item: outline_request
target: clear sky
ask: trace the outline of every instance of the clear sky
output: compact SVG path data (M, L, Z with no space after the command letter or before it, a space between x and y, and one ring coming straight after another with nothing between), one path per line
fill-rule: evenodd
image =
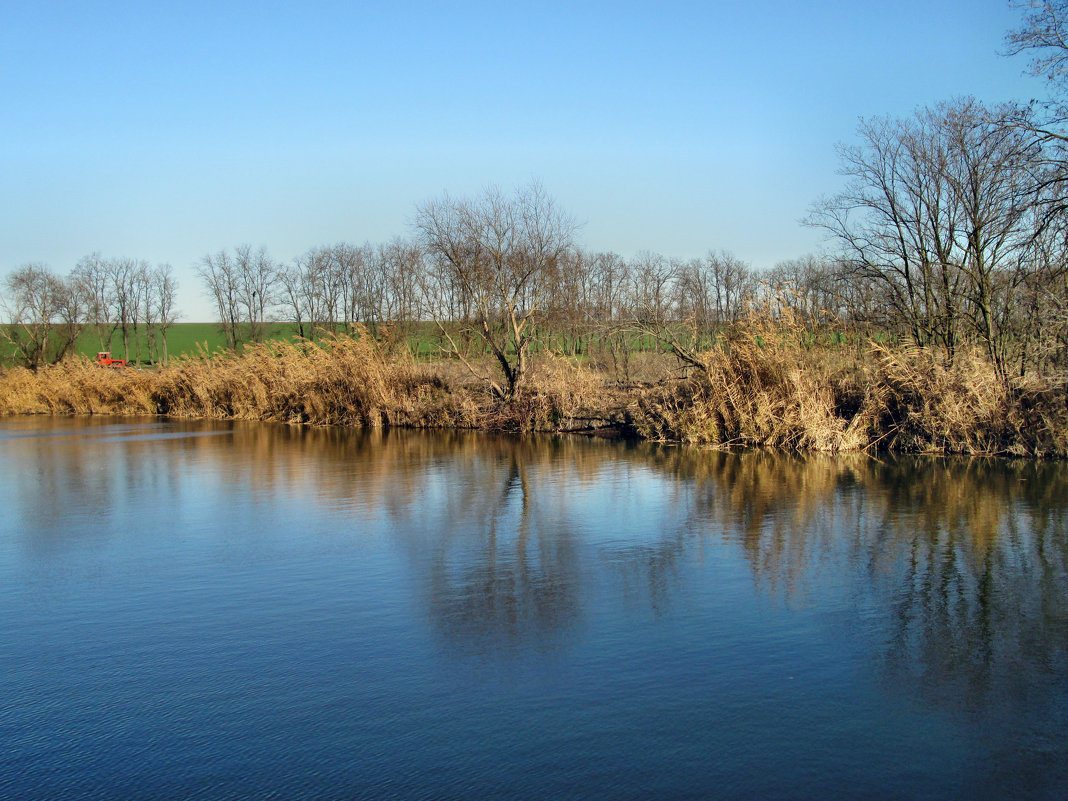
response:
M604 3L412 2L65 2L0 0L0 275L33 260L64 273L89 252L172 263L180 283L179 305L186 320L211 319L192 267L204 254L248 242L285 261L314 246L407 237L416 204L442 194L471 195L492 184L508 189L536 178L582 225L580 245L629 255L644 249L684 258L723 248L759 267L820 250L820 234L798 224L813 200L840 187L834 144L852 140L859 117L910 114L916 107L967 94L991 102L1041 96L1041 82L1023 75L1027 59L1001 56L1004 34L1022 18L1005 0L856 0Z

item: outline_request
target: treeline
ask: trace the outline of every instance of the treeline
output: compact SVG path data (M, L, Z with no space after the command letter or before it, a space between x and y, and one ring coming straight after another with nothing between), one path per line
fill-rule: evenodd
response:
M693 365L756 306L790 312L810 336L831 332L861 341L877 336L938 349L950 364L959 348L979 343L1002 377L1063 372L1068 360L1068 271L1055 150L1023 126L1019 108L987 109L971 99L919 111L912 119L864 122L862 143L841 150L851 182L844 192L816 203L808 222L831 231L839 247L829 255L800 257L761 271L727 251L711 251L699 259L671 259L649 251L630 258L576 246L574 224L536 184L507 196L493 189L474 199L443 198L418 206L414 236L385 243L322 245L286 262L246 245L204 256L196 270L229 347L264 340L269 321L292 321L300 337L312 340L362 327L374 336L402 342L433 326L441 355L461 359L482 376L477 356L494 355L504 377L482 375L503 396L520 389L531 347L571 356L592 352L622 364L638 342L670 351ZM120 346L130 359L166 362L166 331L176 320L175 280L170 266L94 254L81 260L65 278L36 263L18 269L4 279L7 336L20 362L32 367L64 357L86 326L95 332L102 351Z
M0 301L8 319L0 332L17 362L32 369L61 360L71 352L78 338L88 326L94 331L100 350L111 351L116 342L121 343L125 357L137 362L144 360L166 363L168 359L166 335L178 316L176 301L177 283L170 264L151 266L147 261L128 258L105 258L96 253L82 258L67 276L59 275L44 264L27 264L10 273L3 281L4 293Z
M288 264L275 263L265 251L241 247L204 258L199 270L232 346L245 334L256 340L270 317L296 321L302 337L312 338L362 325L374 334L406 335L415 323L437 323L443 353L462 360L503 397L520 389L532 346L572 356L595 348L624 360L638 335L694 366L754 307L790 315L810 337L831 332L860 341L878 337L935 350L951 366L960 350L979 347L1004 382L1029 374L1063 375L1068 364L1068 232L1063 215L1065 175L1061 140L1040 129L1033 109L1007 105L990 107L966 98L919 110L910 118L863 121L860 143L840 149L848 185L841 193L815 203L806 223L827 230L834 245L830 255L802 257L761 272L729 253L712 251L700 259L678 260L647 252L631 258L577 248L574 223L536 183L508 195L492 189L473 199L440 198L417 206L414 237L377 245L340 244L315 248ZM471 358L473 350L493 355L501 375L486 374Z

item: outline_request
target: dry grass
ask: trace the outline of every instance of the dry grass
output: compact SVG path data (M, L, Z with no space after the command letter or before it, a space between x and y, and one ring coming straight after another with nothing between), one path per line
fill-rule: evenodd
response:
M160 370L103 369L80 357L33 372L18 367L0 373L0 414L165 414L176 417L254 420L361 427L482 428L523 431L586 428L597 412L587 410L604 382L581 367L555 357L542 358L533 371L529 391L512 404L497 404L481 384L464 379L452 363L428 364L414 361L403 350L390 355L370 337L338 337L322 343L277 342L245 347L240 355L199 353Z
M950 367L934 352L913 347L888 348L879 345L873 349L875 367L866 408L871 428L887 449L911 452L980 453L1023 455L1064 455L1068 450L1068 413L1064 388L1032 380L1008 384L998 379L990 362L977 350L959 352Z
M0 414L156 414L157 408L153 395L152 374L139 370L101 368L80 356L34 372L21 367L4 370L0 375Z
M33 372L14 368L0 375L0 413L105 414L165 413L173 416L282 421L328 425L393 426L430 425L463 427L470 410L439 376L407 359L386 360L369 338L338 338L322 344L271 343L246 348L240 356L199 354L161 370L103 369L81 358Z
M748 321L719 346L702 355L702 367L686 382L658 389L639 398L631 413L631 423L643 437L726 447L767 446L802 450L837 451L862 449L868 442L862 418L844 411L856 403L861 390L857 374L859 366L851 351L808 346L804 329L788 314L775 316L754 311Z
M727 447L771 447L829 452L884 449L906 452L970 453L1058 456L1068 455L1068 410L1064 388L1034 384L1007 387L979 351L960 351L951 366L941 362L936 352L914 347L889 347L871 344L864 353L845 347L813 345L802 326L787 313L776 316L757 311L730 339L703 355L703 366L689 380L659 387L638 397L629 411L628 422L642 438Z
M499 405L489 414L483 427L500 430L523 431L535 431L590 430L614 425L622 417L617 408L616 396L609 390L605 377L578 361L543 353L533 364L526 391L510 403Z
M321 343L269 343L245 349L242 355L205 357L183 361L172 368L160 371L155 382L159 406L168 414L185 417L208 417L367 427L396 426L465 426L468 411L443 380L409 359L388 359L367 336L358 338L340 337Z
M987 453L1068 455L1068 408L1064 387L1035 384L1007 386L979 353L960 353L951 367L923 348L870 346L861 352L851 347L812 344L812 337L789 314L757 312L719 346L703 354L701 368L680 379L679 362L662 354L641 368L658 381L621 387L617 378L575 361L543 354L534 362L525 393L507 404L499 403L453 364L415 362L402 351L386 352L369 337L340 337L324 343L273 343L246 348L241 355L196 355L157 371L102 369L81 358L33 372L18 368L0 372L0 414L147 414L365 427L470 428L518 431L585 430L612 427L647 439L698 444L722 448L767 446L788 449L833 452L881 449L910 452Z

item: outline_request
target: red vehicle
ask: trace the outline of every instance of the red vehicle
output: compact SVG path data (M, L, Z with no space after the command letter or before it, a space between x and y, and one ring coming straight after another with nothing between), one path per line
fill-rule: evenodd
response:
M126 367L126 359L112 359L110 352L97 352L95 364L104 367Z

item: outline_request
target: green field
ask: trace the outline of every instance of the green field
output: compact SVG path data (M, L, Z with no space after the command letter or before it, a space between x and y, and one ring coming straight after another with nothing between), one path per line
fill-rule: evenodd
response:
M157 346L153 345L143 327L139 330L137 340L131 336L128 354L124 352L121 332L115 331L110 340L102 343L100 335L94 327L88 325L78 338L75 348L76 353L92 360L99 350L109 350L114 358L125 358L131 362L135 361L140 353L140 364L154 364L157 359ZM210 353L226 350L226 340L220 325L216 323L177 323L167 329L167 351L171 359L187 354L192 355L206 351ZM439 344L432 324L419 324L407 338L409 345L416 356L424 358L431 357L439 352ZM296 324L287 322L266 323L265 338L269 340L294 340L298 338ZM12 365L14 351L10 342L0 337L0 364ZM162 349L158 349L161 357Z
M199 353L205 350L209 353L226 350L226 340L221 327L216 323L179 323L167 328L167 352L171 358ZM291 323L280 322L265 324L265 340L291 340L297 338L297 326ZM87 329L78 339L77 352L93 359L100 348L100 341L95 331ZM124 358L121 335L118 331L111 341L111 350L114 357ZM142 362L150 362L148 337L142 332L140 336ZM129 353L124 355L129 361L137 356L137 344L131 339ZM105 342L104 349L108 347Z
M212 352L225 349L225 339L219 325L215 323L179 323L169 327L167 334L167 351L172 358L187 354L198 353L203 347ZM113 357L134 360L138 352L138 342L131 336L129 353L124 353L121 332L116 331L109 342L101 343L101 338L96 329L90 326L84 329L77 340L75 352L92 360L99 350L110 350ZM296 336L296 327L288 323L276 323L267 325L268 339L288 339ZM155 348L150 345L149 337L142 326L139 333L141 363L154 363L156 356ZM11 363L13 352L11 343L0 339L0 357L6 365Z
M162 358L162 348L149 336L144 327L140 327L136 339L131 335L129 352L125 352L120 331L115 331L109 341L102 342L96 327L86 326L77 340L75 352L91 360L99 350L110 351L114 358L124 358L133 363L152 365ZM219 323L178 323L169 327L167 334L167 353L172 359L187 355L218 352L226 350L226 339ZM582 335L547 330L541 331L531 346L531 353L538 353L546 349L578 358L586 358L592 349L611 347L612 335L586 333ZM407 325L405 339L412 354L418 359L435 359L445 350L439 331L433 323L424 322ZM459 333L458 326L450 324L454 336L468 357L492 353L480 335L468 332L466 336ZM654 337L629 332L622 339L624 350L631 353L657 350L660 346ZM288 322L273 322L265 325L265 340L290 341L298 338L296 324ZM13 345L4 338L0 338L0 365L8 366L15 362ZM711 340L704 345L712 346Z

